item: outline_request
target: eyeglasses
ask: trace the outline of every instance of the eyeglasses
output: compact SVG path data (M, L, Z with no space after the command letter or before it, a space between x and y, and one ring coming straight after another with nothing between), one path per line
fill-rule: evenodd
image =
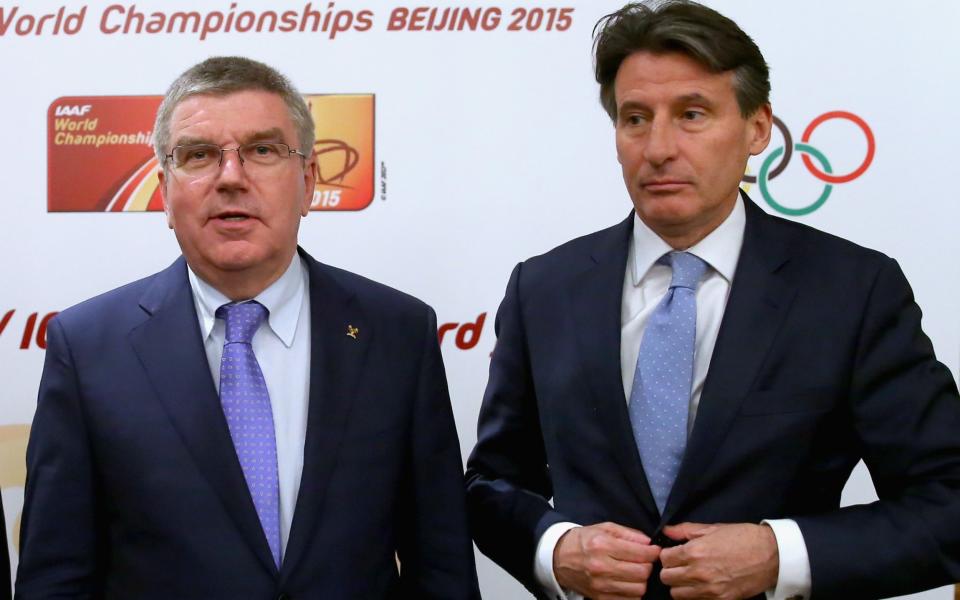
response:
M178 145L173 148L170 154L165 154L165 161L172 161L174 168L192 176L201 176L210 174L219 169L223 161L224 153L236 151L241 165L247 165L261 167L272 167L279 164L294 154L305 160L307 156L300 151L292 148L287 144L276 142L253 142L234 148L223 148L213 144Z

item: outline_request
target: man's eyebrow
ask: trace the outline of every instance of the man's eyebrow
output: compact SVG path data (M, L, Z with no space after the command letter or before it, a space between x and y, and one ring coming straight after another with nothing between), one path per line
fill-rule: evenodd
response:
M627 100L622 103L618 108L618 113L627 110L648 109L648 106L644 103L634 100Z
M706 106L713 106L714 102L709 98L698 92L694 92L692 93L683 95L677 98L677 102L681 104L700 104Z
M285 142L283 132L280 128L274 127L263 131L255 132L244 137L244 143L247 143L259 141L272 141Z
M680 105L698 104L708 107L714 106L714 101L699 92L693 92L676 97L671 104ZM628 100L618 107L619 112L630 109L636 110L637 109L645 110L649 108L646 103L635 100Z
M216 145L208 139L199 137L189 136L185 136L176 139L174 143L174 147L179 146L202 145Z
M283 132L280 128L275 127L246 135L242 139L243 144L260 141L276 141L285 143ZM203 145L210 145L219 146L208 138L192 136L185 136L176 139L174 146Z

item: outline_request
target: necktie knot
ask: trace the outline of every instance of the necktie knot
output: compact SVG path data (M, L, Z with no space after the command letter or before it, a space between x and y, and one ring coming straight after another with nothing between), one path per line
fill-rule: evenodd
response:
M217 309L216 317L226 320L226 343L251 343L255 333L268 314L267 308L255 301L225 304Z
M671 288L680 287L689 288L693 290L697 289L701 280L707 269L707 263L698 257L687 252L680 252L677 251L666 254L664 260L672 267L672 279L670 285Z

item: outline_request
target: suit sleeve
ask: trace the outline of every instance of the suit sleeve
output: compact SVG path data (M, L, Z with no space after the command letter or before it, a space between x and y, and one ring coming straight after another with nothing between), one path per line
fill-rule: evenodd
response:
M538 541L549 526L569 519L553 510L548 501L553 493L546 457L523 322L520 292L521 264L514 268L496 318L497 343L491 358L490 372L478 422L478 442L468 461L466 475L468 510L473 536L480 550L496 562L537 596L543 592L534 576L534 561Z
M879 270L863 314L860 337L850 387L850 416L854 433L880 499L872 504L847 507L828 514L796 518L810 554L813 598L879 598L960 581L960 400L951 372L935 359L931 342L921 330L921 312L897 263L887 258Z
M428 308L416 397L412 417L409 472L402 499L398 552L401 573L402 597L442 599L480 599L472 545L466 521L462 459L437 335L436 316L433 310Z
M21 546L15 598L25 600L36 598L92 598L98 596L99 547L96 502L96 489L93 463L74 363L66 336L58 319L53 319L48 329L48 344L38 396L38 403L27 448L27 475L20 538Z

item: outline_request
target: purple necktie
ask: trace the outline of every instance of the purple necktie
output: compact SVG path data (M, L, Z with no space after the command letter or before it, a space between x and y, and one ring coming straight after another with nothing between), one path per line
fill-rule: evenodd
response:
M259 518L274 559L278 567L280 563L279 489L276 440L271 405L264 377L254 354L251 343L255 332L267 316L268 310L256 301L239 304L225 304L216 311L216 317L226 321L226 337L223 350L220 374L220 399L236 452Z

